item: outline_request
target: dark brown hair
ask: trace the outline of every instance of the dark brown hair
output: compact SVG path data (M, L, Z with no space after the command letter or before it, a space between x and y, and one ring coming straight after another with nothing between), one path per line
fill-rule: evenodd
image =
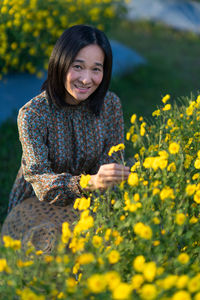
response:
M46 90L48 97L49 102L52 103L53 102L57 107L61 108L66 106L65 98L67 92L65 88L65 81L66 75L70 66L81 49L89 45L94 44L98 45L103 51L105 56L104 60L103 77L102 81L97 89L89 98L89 106L91 110L95 115L99 115L106 93L109 87L111 77L112 69L112 52L110 44L108 39L104 33L98 29L94 27L86 25L76 25L66 29L57 41L54 47L49 61L48 72L47 80L42 84L42 90Z

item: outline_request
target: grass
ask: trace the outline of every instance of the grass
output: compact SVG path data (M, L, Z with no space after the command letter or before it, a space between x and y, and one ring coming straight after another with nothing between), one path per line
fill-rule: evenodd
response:
M137 52L145 57L148 63L146 66L139 67L136 71L123 78L117 78L112 81L112 89L116 91L121 98L126 122L126 126L129 126L129 117L134 113L147 117L150 117L153 110L160 104L161 98L167 93L171 94L173 100L183 96L189 96L191 93L196 94L200 88L199 73L200 69L199 52L199 38L196 34L182 32L171 29L163 25L146 22L131 23L127 21L121 24L119 28L116 28L109 34L114 38L120 41L131 48L135 49Z
M129 129L129 118L134 113L150 119L151 114L161 102L161 97L167 93L171 94L172 99L176 100L183 96L190 96L191 92L196 95L200 89L199 76L200 72L199 49L199 37L191 33L185 33L174 30L160 24L155 24L147 22L142 22L134 23L126 21L109 32L109 36L117 40L134 49L146 58L148 63L122 78L113 78L111 85L111 89L117 93L121 99L124 112L125 124L125 129ZM0 223L6 216L8 196L20 164L21 151L21 147L19 143L16 124L9 120L0 126L0 142L1 146L0 151ZM128 149L127 156L131 155L131 149Z

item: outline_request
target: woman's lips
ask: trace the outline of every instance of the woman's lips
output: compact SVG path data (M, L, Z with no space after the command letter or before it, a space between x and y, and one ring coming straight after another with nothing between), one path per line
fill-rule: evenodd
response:
M91 87L81 87L74 85L77 90L83 93L86 92L88 92L90 88Z

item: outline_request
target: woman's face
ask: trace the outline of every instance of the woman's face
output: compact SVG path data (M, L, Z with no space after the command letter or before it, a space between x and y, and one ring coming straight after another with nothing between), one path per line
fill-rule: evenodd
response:
M104 51L97 45L92 44L81 49L70 66L66 76L65 87L69 95L67 95L66 102L70 104L78 104L86 99L97 89L101 82L103 78Z

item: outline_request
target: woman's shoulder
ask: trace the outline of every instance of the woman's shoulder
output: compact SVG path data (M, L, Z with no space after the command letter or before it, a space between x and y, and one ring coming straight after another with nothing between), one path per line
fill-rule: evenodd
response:
M19 116L23 114L28 115L32 115L32 114L36 115L41 116L46 113L49 109L49 104L47 98L46 93L45 91L34 97L30 100L23 106L20 108L19 112Z
M121 109L121 104L120 99L114 92L110 91L108 91L104 99L104 110L106 111L116 109Z

